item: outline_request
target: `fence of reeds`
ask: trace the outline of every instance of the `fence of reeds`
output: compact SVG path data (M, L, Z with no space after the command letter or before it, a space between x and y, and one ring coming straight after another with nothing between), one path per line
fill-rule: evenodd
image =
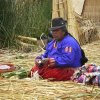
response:
M43 33L47 33L48 31L48 27L50 27L51 11L52 0L0 0L0 47L2 47L16 45L15 39L16 35L21 35L33 37L37 37L37 38Z

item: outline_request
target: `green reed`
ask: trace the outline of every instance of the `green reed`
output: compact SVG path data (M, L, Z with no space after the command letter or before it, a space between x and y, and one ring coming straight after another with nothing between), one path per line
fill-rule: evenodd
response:
M39 36L43 33L48 33L48 29L50 26L51 16L52 12L51 10L52 3L51 1L53 0L0 0L0 47L6 47L16 45L16 37L17 35L21 35L33 37L39 38Z

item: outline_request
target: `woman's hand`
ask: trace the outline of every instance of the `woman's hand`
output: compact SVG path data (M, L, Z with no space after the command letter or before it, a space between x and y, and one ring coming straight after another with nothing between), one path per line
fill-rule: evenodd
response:
M49 60L48 67L52 67L55 66L55 59L53 58L49 58Z
M49 60L49 58L39 59L40 58L36 59L35 60L35 64L41 67L46 64L48 64Z

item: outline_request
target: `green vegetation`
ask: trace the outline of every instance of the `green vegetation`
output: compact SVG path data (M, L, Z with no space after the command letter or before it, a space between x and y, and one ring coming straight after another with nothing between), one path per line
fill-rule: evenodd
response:
M14 33L13 35L14 28L13 30L14 26L15 22L14 23L15 17L15 11L14 2L13 2L10 0L0 0L0 47L8 46L9 45L13 43Z
M0 47L2 47L16 45L15 38L17 35L21 35L33 37L39 37L41 33L47 33L48 31L49 26L50 28L51 12L52 14L51 9L52 11L51 7L52 3L51 0L0 0Z

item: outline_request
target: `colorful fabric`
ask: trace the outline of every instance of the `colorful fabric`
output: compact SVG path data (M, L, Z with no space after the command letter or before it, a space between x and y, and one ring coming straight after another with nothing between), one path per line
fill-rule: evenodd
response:
M62 41L57 41L53 40L49 43L48 44L46 48L46 52L42 55L41 56L40 55L41 59L46 58L54 58L56 62L56 66L59 67L63 68L62 67L70 66L74 68L82 66L81 65L81 64L80 60L82 56L81 54L81 50L79 45L74 38L69 35L66 35Z
M43 79L48 79L52 81L63 81L70 80L72 75L73 75L74 71L74 69L72 68L67 68L69 67L63 68L59 68L55 66L56 67L48 67L48 64L45 65L41 67L39 67L36 65L32 68L30 74L28 75L32 77L37 70L39 74Z
M88 65L84 65L77 70L74 74L72 78L73 82L74 81L79 83L90 84L94 85L92 84L100 86L100 66L96 66L95 64L90 64Z

